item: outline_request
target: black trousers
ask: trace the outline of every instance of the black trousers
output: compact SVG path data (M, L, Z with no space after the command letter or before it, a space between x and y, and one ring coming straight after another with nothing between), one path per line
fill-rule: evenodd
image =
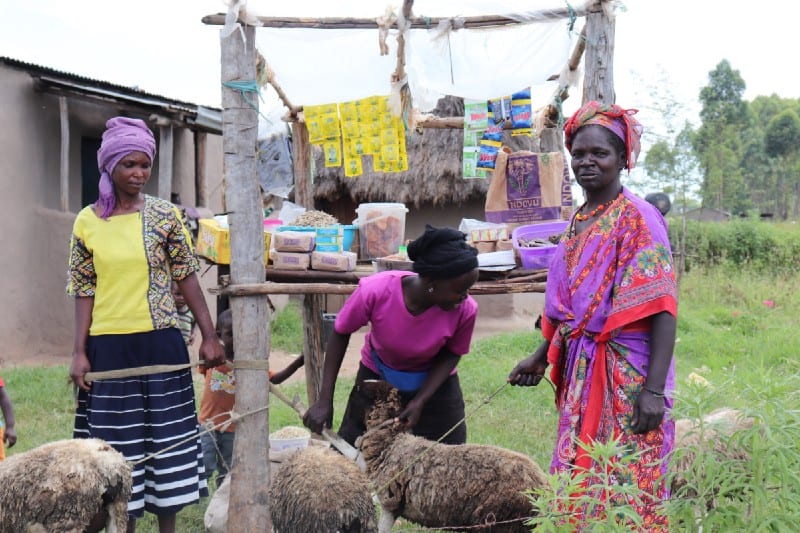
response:
M413 429L413 434L432 440L437 440L459 422L458 427L440 442L447 444L462 444L466 442L467 433L466 423L462 421L466 412L458 375L456 374L448 377L432 396L423 408L418 424ZM373 402L360 389L360 385L363 380L380 379L378 375L360 363L354 387L351 391L338 434L353 446L356 439L366 431L365 417ZM401 393L401 398L404 405L413 398L414 393Z

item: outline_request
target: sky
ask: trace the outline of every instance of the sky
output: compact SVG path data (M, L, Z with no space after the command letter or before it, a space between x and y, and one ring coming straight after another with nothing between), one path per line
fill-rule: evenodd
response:
M133 86L152 93L197 104L220 107L219 28L201 23L202 16L227 10L223 0L77 0L69 3L58 0L0 0L0 55L122 85ZM780 22L800 19L800 3L777 0L763 0L757 3L735 3L719 0L672 0L664 3L651 0L625 0L617 13L614 76L618 105L640 108L642 122L654 121L651 104L654 94L668 94L685 105L686 118L697 125L699 89L708 83L708 73L723 59L728 59L746 82L745 100L774 93L787 98L800 98L800 83L792 60L783 60L795 51L795 38L792 31L781 26ZM280 4L283 15L302 14L301 9L333 17L354 0L298 0ZM250 0L251 8L264 15L275 14L264 1ZM460 10L466 1L441 0L438 5ZM579 101L580 92L573 90L573 103ZM373 0L373 6L385 6Z

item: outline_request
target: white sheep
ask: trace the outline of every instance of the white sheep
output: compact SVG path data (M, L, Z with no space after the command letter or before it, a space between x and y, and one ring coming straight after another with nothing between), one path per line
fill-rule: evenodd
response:
M310 446L299 451L283 462L273 478L270 488L270 509L275 533L376 533L376 514L366 475L350 460L326 447Z
M390 532L396 517L400 516L426 527L437 528L487 525L483 531L502 532L530 532L524 521L535 512L526 491L546 487L548 483L544 472L535 462L523 454L495 446L471 444L455 445L440 444L408 433L400 422L391 421L402 411L399 392L384 381L364 382L362 390L374 398L374 405L367 415L367 430L358 443L367 466L367 474L377 494L382 509L379 525L380 533Z
M0 463L0 532L47 532L80 533L88 529L98 515L108 515L104 525L108 533L123 533L127 526L127 503L131 493L131 470L123 456L104 441L97 439L68 439L49 443L28 451L10 456Z

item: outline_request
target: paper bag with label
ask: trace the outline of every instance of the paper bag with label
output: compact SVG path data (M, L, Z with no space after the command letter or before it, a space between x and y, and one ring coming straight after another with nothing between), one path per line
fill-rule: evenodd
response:
M485 219L492 223L527 224L552 220L567 220L572 212L572 200L570 180L563 153L559 152L538 153L526 151L512 152L505 146L498 155L495 168L487 194L485 205Z

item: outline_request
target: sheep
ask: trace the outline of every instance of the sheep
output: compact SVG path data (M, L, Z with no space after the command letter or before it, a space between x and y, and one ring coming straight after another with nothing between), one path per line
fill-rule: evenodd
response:
M361 389L375 400L366 417L367 432L357 442L367 466L367 473L381 506L379 533L388 533L398 515L429 528L455 528L470 526L482 531L503 532L530 532L524 521L534 513L527 491L548 486L546 475L536 463L523 454L495 446L471 444L445 445L412 435L405 430L403 424L394 420L401 410L400 392L384 381L365 381Z
M71 532L80 533L96 525L97 515L101 515L108 533L123 533L127 526L127 503L131 493L131 469L122 455L104 441L97 439L69 439L48 443L31 450L13 455L0 463L0 531L39 532Z
M328 448L316 446L311 446L293 454L290 458L283 462L272 480L270 488L270 508L275 533L375 533L377 529L376 513L366 475L350 460Z
M715 456L728 460L745 461L749 460L749 454L737 443L730 438L735 433L752 428L754 424L754 419L750 417L745 417L742 411L728 408L720 408L703 417L701 434L701 425L696 421L688 419L680 419L675 421L675 454L671 463L672 476L671 487L673 493L687 485L686 472L690 471L699 451L709 445Z

